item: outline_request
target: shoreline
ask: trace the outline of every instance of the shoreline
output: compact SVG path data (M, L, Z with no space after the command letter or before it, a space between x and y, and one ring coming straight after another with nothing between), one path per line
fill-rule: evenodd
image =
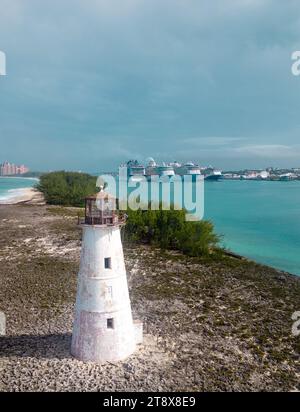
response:
M244 255L239 254L229 249L223 249L223 252L225 256L241 261L248 262L254 264L258 266L266 267L276 272L280 275L286 275L290 276L295 277L298 279L300 278L300 274L293 273L283 269L272 266L273 265L263 263L251 258Z
M0 205L14 205L21 204L25 203L44 204L44 201L42 193L38 191L34 188L33 187L29 187L27 188L13 189L7 192L12 194L8 196L8 197L0 199Z
M12 205L20 205L24 204L42 206L46 204L44 198L43 194L33 187L26 188L14 189L10 190L15 193L10 197L3 200L0 199L0 207ZM251 262L254 264L263 266L268 267L273 270L284 275L297 276L295 277L300 278L300 274L294 273L287 270L258 261L252 258L234 251L230 249L224 248L223 251L224 255L238 260ZM60 207L64 206L57 206Z
M15 176L7 176L1 175L0 178L1 180L1 178L6 179L24 179L35 180L39 180L39 178L35 177L31 177Z

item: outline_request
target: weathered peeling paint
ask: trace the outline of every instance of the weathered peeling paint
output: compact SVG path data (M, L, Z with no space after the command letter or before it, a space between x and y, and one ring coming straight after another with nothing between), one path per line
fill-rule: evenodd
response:
M124 359L134 352L137 343L141 342L141 330L139 325L138 342L136 342L136 328L133 323L122 244L118 225L112 226L83 225L83 238L80 267L78 277L78 284L73 331L71 353L77 358L83 361L101 362L106 361L116 361ZM106 257L111 257L111 269L106 269L103 262ZM108 328L107 319L113 319L113 328Z

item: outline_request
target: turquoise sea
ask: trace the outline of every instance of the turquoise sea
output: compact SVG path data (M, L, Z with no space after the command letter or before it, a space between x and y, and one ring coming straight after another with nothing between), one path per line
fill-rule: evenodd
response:
M223 243L228 249L257 261L295 274L300 275L300 181L283 182L255 181L222 181L216 182L205 182L205 218L212 220L218 233L223 235Z
M295 274L300 275L300 181L283 182L237 181L224 180L217 182L205 182L205 218L213 221L217 233L223 235L222 244L228 249L257 261ZM15 195L19 189L35 186L37 179L12 178L6 178L0 177L0 202Z
M33 186L37 183L37 179L33 178L29 178L9 177L0 177L0 202L3 202L17 195L18 193L21 189L28 188Z

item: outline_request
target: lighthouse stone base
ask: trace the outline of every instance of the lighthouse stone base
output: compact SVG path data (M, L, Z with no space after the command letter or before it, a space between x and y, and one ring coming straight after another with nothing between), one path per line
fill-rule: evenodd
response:
M73 335L71 352L74 357L82 361L88 361L100 363L107 361L113 362L126 359L135 351L136 345L142 343L143 338L142 334L143 330L143 322L137 321L132 322L133 330L128 329L131 319L125 319L121 314L115 316L116 325L109 335L106 328L107 316L95 313L82 311L75 321ZM126 325L126 330L122 328L122 324Z

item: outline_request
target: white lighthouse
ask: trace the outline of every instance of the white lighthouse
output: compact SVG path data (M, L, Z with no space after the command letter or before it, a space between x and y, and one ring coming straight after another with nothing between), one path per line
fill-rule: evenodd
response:
M115 199L106 192L102 191L96 195L87 198L85 204L85 219L83 225L83 235L80 268L78 276L78 282L71 350L72 355L78 359L84 361L102 362L107 361L116 361L124 359L134 352L137 343L142 343L142 325L139 321L133 322L120 232L120 226L124 223L124 219L120 218L115 209Z

